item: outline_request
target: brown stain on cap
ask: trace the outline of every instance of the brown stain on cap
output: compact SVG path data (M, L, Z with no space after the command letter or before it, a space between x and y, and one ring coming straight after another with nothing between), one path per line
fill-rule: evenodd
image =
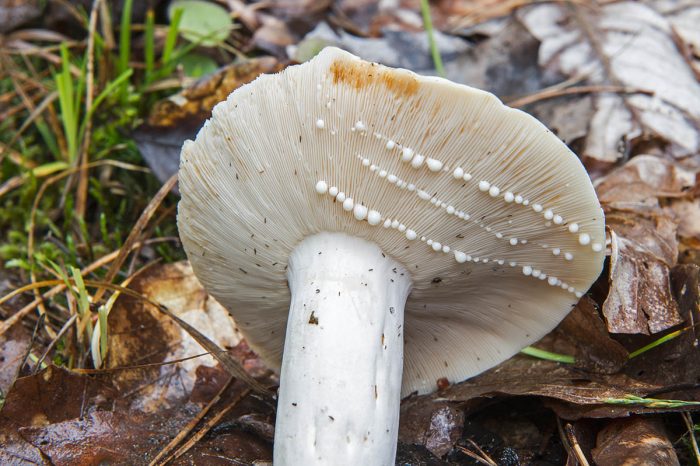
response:
M340 59L334 61L330 67L334 84L342 83L353 87L358 90L370 85L382 84L390 91L398 97L405 97L414 95L418 91L419 83L416 77L405 71L391 69L376 64L351 60L344 60Z

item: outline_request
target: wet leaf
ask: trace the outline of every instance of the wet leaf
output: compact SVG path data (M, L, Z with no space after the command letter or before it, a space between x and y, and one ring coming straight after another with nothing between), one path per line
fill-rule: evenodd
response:
M55 465L92 464L142 464L171 439L185 423L187 419L182 412L159 413L155 415L123 410L99 411L88 413L83 417L50 424L45 426L25 427L20 429L21 435L29 442L39 449Z
M217 72L197 82L190 87L158 103L152 110L147 122L135 131L134 137L143 156L156 176L163 182L178 171L180 151L184 140L193 138L203 123L210 115L214 105L223 100L235 89L251 81L261 74L279 71L283 66L271 57L263 57L224 67Z
M598 434L596 447L592 450L594 462L601 465L667 466L680 465L671 440L670 441L660 420L637 417L630 419L612 421Z
M424 447L418 445L399 443L397 450L396 460L395 464L403 466L447 466L449 463L442 461L437 458Z
M31 341L32 333L22 322L18 322L0 335L0 397L4 398L22 369L22 364L27 356ZM0 266L0 296L3 296L17 288L18 281L12 272ZM18 296L2 306L0 310L0 317L5 319L14 314L30 302L24 297Z
M91 410L98 409L112 409L116 400L116 391L111 387L108 379L90 377L77 375L66 370L51 366L45 370L31 376L19 378L8 394L0 415L0 436L3 446L0 450L0 464L17 464L19 458L39 464L44 464L39 451L25 440L20 434L21 428L46 426L83 416Z
M404 443L424 446L437 457L441 457L451 451L453 446L460 437L462 432L465 418L463 410L457 407L454 403L437 402L435 403L412 403L408 405L409 409L403 408L400 420L399 440Z
M23 362L29 351L31 340L31 334L21 323L17 323L0 336L0 395L4 397L12 385L19 374Z
M106 367L114 368L175 361L207 353L190 335L169 318L151 307L123 295L118 299L109 315L110 339L110 352ZM239 344L241 337L227 311L206 293L192 271L188 263L176 263L156 267L137 277L130 287L152 300L168 307L178 316L198 329L223 348L232 348ZM120 371L115 376L115 381L123 392L139 389L131 399L131 406L145 411L154 411L178 405L188 398L198 378L199 366L216 366L216 362L210 354L176 363L151 367L138 371Z
M516 356L496 367L467 381L453 385L440 393L405 400L402 406L402 415L429 401L454 402L462 403L467 413L479 410L487 399L505 396L534 396L543 397L545 404L552 409L561 417L567 419L579 419L583 417L604 418L626 417L631 413L647 413L684 410L689 408L654 408L638 404L610 404L609 399L624 399L629 395L643 396L667 392L677 388L673 385L667 385L663 380L652 383L635 379L626 374L599 374L582 371L572 367L558 364L550 361L536 360L523 356ZM679 399L692 400L700 399L700 393L696 390L687 390L675 394ZM656 394L654 398L664 398Z
M700 358L700 345L698 345L697 330L691 327L682 330L677 337L647 351L629 361L623 370L626 374L636 379L647 383L667 386L667 393L663 397L668 398L694 400L695 392L689 388L698 386L700 382L700 367L697 363ZM688 322L697 322L700 300L699 268L695 265L677 265L672 271L672 288L682 316ZM655 335L651 337L630 336L635 348L640 348L658 338L662 335Z
M601 6L585 6L577 4L545 4L522 9L520 17L530 32L542 42L539 55L539 63L551 72L570 78L585 79L590 84L623 86L632 92L608 93L596 93L594 97L595 112L593 116L581 155L606 163L614 163L628 151L632 142L638 138L657 138L670 145L669 151L676 156L690 155L700 150L700 133L697 122L700 117L700 85L674 39L673 30L667 19L642 3L626 1L609 3Z

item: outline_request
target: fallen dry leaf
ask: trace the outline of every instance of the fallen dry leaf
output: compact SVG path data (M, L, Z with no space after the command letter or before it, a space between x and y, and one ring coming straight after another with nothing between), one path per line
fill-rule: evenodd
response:
M670 269L675 263L675 257L670 264L660 260L636 240L623 237L615 233L614 226L611 226L610 292L602 308L610 331L614 333L657 333L676 325L683 321L678 311L678 307L670 291ZM662 220L654 223L647 223L648 230L640 232L640 234L652 236L654 227L672 229L675 235L675 227Z
M690 200L682 199L672 202L671 208L676 214L679 219L678 234L682 242L688 247L695 249L700 249L700 199L696 198Z
M206 352L190 335L169 318L150 306L129 297L122 296L117 301L109 316L110 335L109 340L110 350L107 367L112 368L179 360L202 354ZM240 343L241 337L233 321L226 310L205 292L186 261L152 268L136 278L129 287L155 302L165 305L178 316L198 329L222 348L232 348ZM197 378L197 371L200 366L217 366L213 356L206 355L173 364L152 367L139 371L121 371L114 376L121 391L130 391L139 388L132 398L131 408L147 411L156 411L177 405L189 397Z
M648 155L642 155L631 159L628 163L598 180L595 185L606 215L606 223L610 233L610 291L602 307L609 331L615 333L656 333L683 322L670 289L669 270L677 264L679 249L677 230L679 218L676 212L662 206L669 199L674 201L683 199L695 182L695 173L679 166L671 161Z
M287 47L297 42L296 38L289 30L286 23L275 16L264 14L259 14L258 19L262 25L254 32L252 40L253 44L259 49L278 57L286 57L286 53Z
M605 207L614 208L618 210L647 211L660 208L659 199L666 198L677 199L686 196L688 191L695 185L696 172L687 169L672 161L651 155L638 155L619 168L609 173L604 177L596 180L595 187L600 201Z
M598 434L597 445L592 451L594 461L600 465L641 466L675 466L680 464L672 443L669 439L660 420L638 417L630 419L612 421Z
M661 0L647 1L650 6L666 17L671 24L675 33L685 52L687 60L691 63L695 71L696 76L700 77L700 28L696 25L700 24L700 5L693 1Z
M633 141L638 138L660 138L674 156L682 156L692 154L700 150L700 133L697 122L700 117L700 84L696 80L692 70L675 41L672 27L668 20L646 5L636 2L624 1L607 3L603 5L569 3L536 5L519 10L520 18L532 34L541 41L538 63L551 72L579 80L584 79L590 84L620 86L630 92L594 94L595 112L589 126L582 156L611 164L627 154Z

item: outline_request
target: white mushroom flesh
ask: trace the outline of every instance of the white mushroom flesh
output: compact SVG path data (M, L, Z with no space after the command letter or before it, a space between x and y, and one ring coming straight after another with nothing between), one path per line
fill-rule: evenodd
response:
M291 297L277 410L274 457L274 464L315 465L393 465L398 427L403 359L403 323L404 307L411 283L409 275L399 263L384 254L375 244L339 233L321 233L306 239L294 249L289 261L288 274Z

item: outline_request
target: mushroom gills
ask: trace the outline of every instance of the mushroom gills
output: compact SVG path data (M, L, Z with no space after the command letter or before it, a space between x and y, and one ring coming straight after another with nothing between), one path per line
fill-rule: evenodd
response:
M382 252L378 246L366 240L340 233L319 233L303 240L291 253L287 273L291 296L281 373L275 437L274 465L355 465L362 464L393 465L396 450L403 365L403 329L404 307L411 288L410 276L401 264Z

